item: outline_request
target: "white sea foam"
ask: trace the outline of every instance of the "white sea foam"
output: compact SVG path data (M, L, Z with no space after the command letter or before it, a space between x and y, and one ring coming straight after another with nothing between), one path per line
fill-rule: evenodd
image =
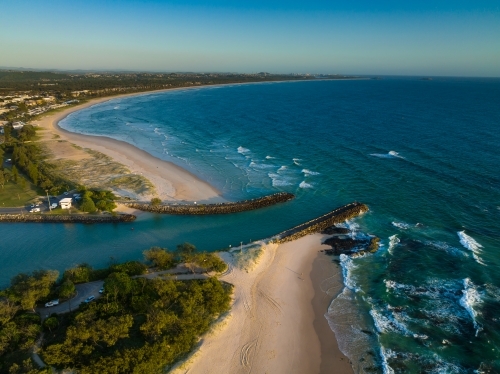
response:
M305 174L305 176L314 175L318 175L321 173L317 172L311 171L307 169L303 169L301 172Z
M352 258L344 254L341 254L339 258L340 259L340 263L342 270L344 281L345 286L351 290L355 292L359 291L359 288L357 286L352 273L355 268L356 270L356 266L354 263Z
M300 188L304 189L313 188L313 185L305 182L306 181L302 181L299 185Z
M286 166L281 166L278 170L278 172L287 170L289 168Z
M476 321L477 313L474 307L482 303L481 295L476 287L469 278L463 280L464 289L462 297L459 302L462 307L466 309L473 321L474 328L476 329L476 337L482 329L481 325Z
M396 355L393 351L389 349L385 349L385 348L381 346L380 348L380 352L382 368L384 374L395 374L394 370L390 367L387 361L387 359L396 357Z
M376 329L380 333L387 333L392 332L400 334L407 336L413 336L414 334L407 328L405 324L401 321L389 310L378 310L374 305L369 312L373 319Z
M237 149L238 153L242 154L246 154L250 152L250 150L246 148L239 146Z
M472 251L473 258L480 264L486 266L486 265L483 261L479 256L482 252L481 248L483 248L484 247L480 244L473 238L465 233L465 231L461 231L457 232L458 236L459 236L460 242L464 247L465 248L471 251Z
M303 160L300 159L298 158L293 158L293 163L298 166L300 166L302 165L298 162Z
M382 158L389 158L387 159L396 158L405 159L405 158L395 151L390 151L386 154L382 154L378 153L369 154L372 156Z
M112 109L117 110L121 107L117 106L116 106Z
M281 187L288 186L292 185L290 178L283 177L283 176L278 174L272 173L268 173L269 178L271 178L273 187Z
M270 156L266 156L266 159L275 159L275 157Z
M452 254L458 256L463 256L463 257L467 256L463 251L448 244L449 243L438 241L425 241L424 244L431 247L436 249L445 251L450 254Z
M269 164L259 163L254 161L250 161L252 162L248 165L251 167L257 169L266 169L273 168L276 166Z
M391 254L393 254L393 249L400 243L400 239L396 236L398 235L393 235L389 237L389 243L388 252Z
M394 226L400 229L405 230L409 229L411 226L410 224L403 222L397 222L393 221L392 224Z

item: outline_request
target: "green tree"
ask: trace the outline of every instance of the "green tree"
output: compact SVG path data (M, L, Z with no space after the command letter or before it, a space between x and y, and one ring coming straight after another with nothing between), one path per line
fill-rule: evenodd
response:
M116 301L119 297L124 298L131 292L133 285L131 278L127 274L120 272L116 272L109 275L109 277L105 280L104 285L105 292L108 294L113 295Z
M177 253L179 257L182 262L191 262L193 256L196 250L196 248L193 244L186 242L177 246Z
M62 283L59 289L59 297L62 298L68 298L72 296L75 293L76 289L74 283L70 280L68 279Z
M162 203L161 199L157 198L159 197L155 197L153 198L152 198L150 203L151 203L152 206L157 206L161 204Z
M19 174L17 167L14 165L13 164L11 171L12 176L13 180L17 183L18 182Z
M54 329L58 327L59 323L58 318L53 316L48 318L43 322L43 326L46 328L47 328L51 333L53 328Z
M11 283L11 288L12 293L20 304L22 308L26 310L30 309L34 311L34 309L36 302L48 296L53 285L58 278L59 272L52 270L38 270L29 274L21 273L12 278Z
M160 269L165 269L172 268L175 264L174 259L174 255L163 248L157 247L153 247L148 250L145 250L143 253L145 260L151 263L156 267Z
M96 211L96 207L94 202L90 196L84 195L82 199L82 202L80 206L80 210L84 212L92 213Z

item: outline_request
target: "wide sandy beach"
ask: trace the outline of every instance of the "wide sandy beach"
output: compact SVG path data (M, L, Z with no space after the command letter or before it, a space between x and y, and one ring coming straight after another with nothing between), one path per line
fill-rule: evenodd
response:
M353 373L348 359L339 351L335 336L324 316L331 300L331 296L343 288L340 270L330 257L319 251L329 247L321 244L322 235L316 233L282 245L267 245L255 268L248 272L235 265L234 255L224 252L222 256L230 265L230 270L221 279L235 285L234 302L231 312L203 339L197 352L181 366L176 369L174 373L207 374L214 373L295 373L299 374L328 373Z
M214 202L219 202L223 200L216 188L182 168L169 162L159 159L144 151L127 143L106 137L82 135L64 130L58 126L58 122L74 112L110 100L120 97L132 96L138 94L131 94L95 99L81 105L75 106L54 114L49 113L34 123L67 141L83 148L88 148L103 153L129 169L131 173L140 174L150 181L155 187L156 191L155 195L163 200L209 201ZM78 160L85 157L85 153L73 147L60 144L55 151L55 156L67 159ZM153 196L144 196L146 200Z
M339 267L319 250L329 247L321 244L322 235L315 234L281 245L267 245L255 266L243 268L231 253L221 253L224 260L229 263L229 270L221 279L235 285L234 301L231 311L202 341L198 350L188 361L176 369L176 373L348 373L353 373L349 361L339 350L335 337L324 316L333 295L339 292L343 286ZM124 165L132 172L141 174L154 184L157 195L163 200L222 201L222 197L215 188L183 169L173 164L159 159L127 143L108 138L77 134L61 129L56 123L71 113L114 98L108 97L91 101L54 114L49 114L35 122L58 139L54 154L55 158L79 160L87 155L82 150L71 146L71 143L103 153ZM68 141L59 144L59 139Z

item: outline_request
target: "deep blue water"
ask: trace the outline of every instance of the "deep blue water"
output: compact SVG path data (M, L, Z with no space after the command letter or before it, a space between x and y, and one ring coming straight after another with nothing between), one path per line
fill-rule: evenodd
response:
M332 303L327 316L344 352L351 357L357 370L364 371L375 362L383 372L428 372L459 373L500 371L500 280L499 271L500 231L498 227L500 216L500 79L435 79L427 82L416 78L388 78L379 80L321 81L236 85L165 92L112 100L72 114L60 126L81 133L107 136L123 140L188 169L220 189L228 199L250 198L278 191L289 191L298 195L294 201L260 211L213 217L174 217L145 215L131 225L0 225L2 271L0 280L2 284L19 271L50 267L61 269L83 261L102 267L112 257L122 260L141 258L141 251L155 244L171 248L185 240L209 251L269 236L354 200L369 204L370 212L350 224L356 235L373 234L383 239L379 253L355 259L342 258L346 289Z

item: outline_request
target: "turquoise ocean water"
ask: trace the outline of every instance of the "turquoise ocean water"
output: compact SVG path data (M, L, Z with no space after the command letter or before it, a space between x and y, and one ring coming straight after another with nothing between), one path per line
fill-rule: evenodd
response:
M357 371L369 373L373 364L383 373L451 373L500 372L500 226L500 79L450 79L386 78L377 80L315 81L236 85L183 90L115 99L72 114L60 123L62 127L72 131L120 139L185 168L219 188L228 200L256 197L278 191L295 192L296 200L260 211L213 217L174 217L145 214L132 224L111 225L1 224L0 283L7 285L11 275L40 268L64 268L82 262L103 267L112 257L119 260L139 259L143 250L155 244L171 248L187 240L202 249L213 250L269 236L355 200L368 204L371 212L348 224L354 235L374 234L381 238L381 249L375 254L353 259L342 256L341 263L345 277L345 290L334 299L326 315L343 351L351 358Z

